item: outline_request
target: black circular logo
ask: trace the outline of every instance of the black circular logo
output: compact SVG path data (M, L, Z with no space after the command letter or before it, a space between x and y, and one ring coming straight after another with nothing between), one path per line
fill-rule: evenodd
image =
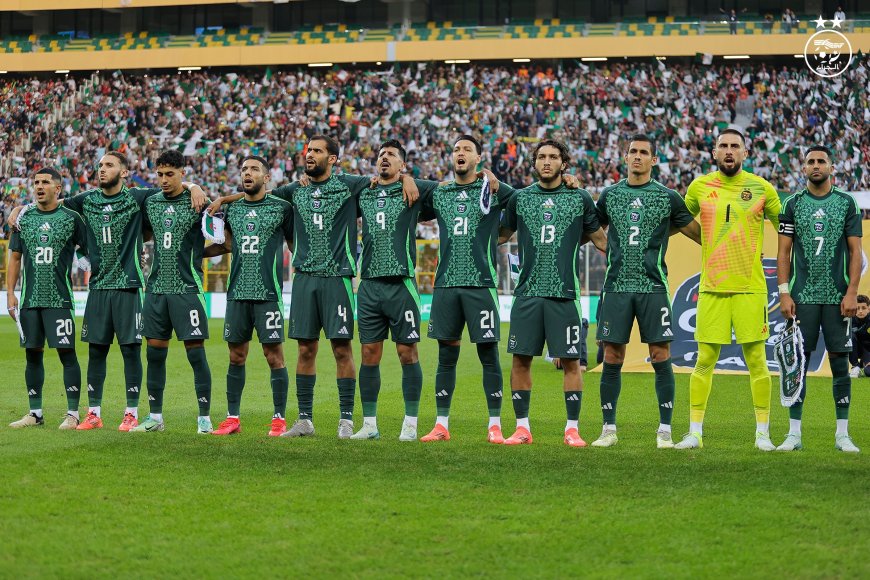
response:
M173 221L172 218L166 218L164 221L164 228L167 229L171 229L173 225Z
M744 201L749 201L751 200L753 196L751 191L747 188L741 192L741 199Z
M322 200L318 199L314 199L313 201L312 199L312 209L315 210L319 210L322 206Z
M50 236L46 233L42 233L41 235L40 233L39 240L40 244L48 244L50 240Z
M824 222L818 221L814 223L814 228L815 232L822 232L825 230L825 226Z

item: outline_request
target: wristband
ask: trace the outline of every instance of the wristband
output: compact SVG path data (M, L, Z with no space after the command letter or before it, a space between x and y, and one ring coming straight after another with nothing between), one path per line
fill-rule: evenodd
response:
M779 284L778 289L780 295L785 294L790 294L789 289L789 284L787 283L782 283L784 284Z

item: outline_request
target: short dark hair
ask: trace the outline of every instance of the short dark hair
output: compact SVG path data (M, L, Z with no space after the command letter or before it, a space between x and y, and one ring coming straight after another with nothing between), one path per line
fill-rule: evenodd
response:
M340 152L340 146L337 140L327 135L321 134L316 134L309 138L309 143L316 140L322 140L326 142L326 148L329 155L333 155L338 156Z
M455 140L453 145L455 149L456 144L460 141L466 140L472 142L475 146L476 151L478 155L482 155L482 145L478 139L473 136L468 134L464 134Z
M407 154L405 149L399 141L394 139L390 139L381 144L378 149L378 153L385 148L394 148L398 150L400 155L401 160L404 162Z
M746 142L745 137L743 133L737 129L733 128L726 128L720 132L719 137L728 134L733 134L739 136L745 148Z
M258 155L247 155L242 161L241 166L248 160L252 159L257 161L262 164L264 171L269 171L269 167L268 163L265 158Z
M566 145L559 141L552 139L544 139L535 145L532 152L532 163L534 164L540 149L546 146L550 146L559 150L561 161L566 164L570 164L570 153Z
M156 161L156 166L166 166L180 169L185 167L185 162L184 157L181 152L175 149L170 149L162 152L158 157Z
M34 173L34 178L36 175L45 174L50 175L53 181L60 183L62 182L62 176L58 171L53 168L49 167L43 167Z
M118 151L110 151L105 154L107 156L112 156L116 158L122 166L125 169L129 168L129 162L127 156L122 153Z
M651 137L647 135L643 134L635 134L630 137L628 141L628 147L630 147L630 143L637 141L641 142L645 142L650 143L651 153L654 157L657 153L657 149L655 140Z
M831 149L824 145L814 145L809 147L806 153L805 157L809 155L809 153L814 152L822 152L826 154L829 160L833 159Z
M857 303L861 303L865 304L870 305L870 298L866 295L861 294L857 296Z

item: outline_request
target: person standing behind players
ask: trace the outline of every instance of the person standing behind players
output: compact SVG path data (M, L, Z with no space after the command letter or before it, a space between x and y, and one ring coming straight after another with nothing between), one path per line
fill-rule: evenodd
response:
M403 185L401 179L406 152L397 140L388 140L379 149L377 164L379 175L377 188L365 188L359 195L359 205L362 218L362 239L361 280L357 294L359 334L362 347L362 362L359 373L359 386L364 419L363 426L351 439L376 439L380 437L376 417L377 403L381 382L379 365L383 355L383 342L391 331L402 369L402 389L405 408L405 415L399 439L404 442L417 440L417 420L423 376L418 357L417 343L420 339L420 299L415 280L416 250L416 227L423 201L428 199L437 182L419 182L422 201L409 206L403 201Z
M660 418L656 439L658 448L673 448L671 429L675 388L669 344L673 340L672 313L665 260L670 230L674 227L700 244L700 230L679 194L651 178L652 167L658 163L655 143L648 136L636 135L630 139L625 159L629 177L603 190L597 202L598 217L602 225L607 226L607 268L599 307L597 339L603 342L605 356L600 383L600 391L603 426L601 436L592 443L592 447L609 447L617 444L616 412L621 386L621 371L633 324L637 318L642 342L648 344L651 363L655 372L655 386Z
M858 378L862 372L862 368L865 376L870 376L870 298L866 295L857 295L857 307L856 314L852 322L852 331L853 347L849 357L852 368L850 372L850 378Z
M755 447L764 451L775 450L769 436L769 423L771 384L766 355L765 342L769 335L767 288L761 259L765 217L776 226L781 205L777 192L768 181L741 169L747 155L743 134L735 129L725 129L718 136L713 154L719 170L697 178L689 186L685 199L687 208L695 216L700 215L702 256L700 294L698 299L695 336L698 343L698 358L690 379L690 431L675 449L701 448L703 423L707 403L712 387L713 373L723 344L730 344L733 329L737 343L741 345L749 374L756 419Z
M463 135L455 141L452 158L455 182L438 186L425 206L423 219L437 218L440 234L439 254L428 335L439 341L439 359L435 382L437 415L435 428L420 440L424 442L449 440L449 411L456 384L456 365L458 361L463 327L467 325L471 341L477 345L478 356L483 368L483 384L489 415L488 442L504 443L500 420L503 381L498 352L500 329L499 304L496 292L495 250L498 233L500 211L514 190L505 184L500 184L496 195L484 194L484 189L489 187L485 177L477 177L476 168L480 161L482 150L480 142L471 135Z
M516 432L504 441L506 445L529 444L533 441L528 418L532 385L531 368L533 357L542 355L545 339L551 355L560 359L563 372L563 387L567 416L564 443L573 447L586 447L578 431L583 385L578 361L583 333L577 256L584 237L589 237L600 250L606 251L606 237L600 226L594 202L586 190L569 190L562 181L562 174L570 163L569 151L563 143L548 138L537 144L531 153L538 182L517 192L508 202L503 217L503 229L517 233L520 269L511 316L508 352L513 354L511 377L512 400L517 420Z
M213 431L210 418L211 374L205 354L204 341L208 337L209 329L202 284L202 264L205 239L201 227L202 212L191 207L191 193L182 184L185 162L184 156L178 151L170 149L162 153L156 160L156 171L162 194L149 197L145 203L145 226L152 231L154 240L154 258L146 287L143 311L143 334L147 340L146 356L147 364L146 380L148 389L150 416L130 432L151 432L164 430L162 410L166 378L166 363L170 339L174 329L179 340L184 341L185 350L194 375L194 386L199 409L197 432L203 434Z
M830 149L821 145L809 147L803 167L808 187L785 200L779 220L778 276L781 311L785 319L797 319L800 325L807 361L816 347L821 326L833 376L833 393L836 415L835 449L856 454L860 451L848 435L848 421L851 393L848 356L852 349L852 318L857 312L857 293L861 275L863 254L861 244L862 230L861 213L856 201L851 195L833 186L831 180L833 169ZM791 451L802 448L801 433L802 410L806 396L806 380L799 397L789 409L790 425L788 436L776 450Z
M228 283L227 306L223 338L228 344L230 362L227 373L227 417L212 434L222 436L241 432L240 405L246 378L245 364L255 328L271 373L271 384L274 411L268 436L279 436L286 432L286 409L289 381L283 353L284 307L282 298L283 262L283 245L285 238L292 248L293 233L292 210L289 203L266 193L266 184L269 179L269 165L262 157L251 155L243 160L241 169L244 198L230 205L225 214L226 239L223 244L212 244L205 249L204 256L209 257L232 252L231 268Z
M73 302L70 282L71 268L76 246L80 246L82 253L87 253L86 227L81 216L68 208L59 205L57 198L62 186L61 174L51 168L42 168L34 175L35 209L27 212L20 218L21 231L13 231L9 246L10 251L7 272L7 302L10 315L19 322L22 333L20 344L25 350L26 361L25 378L30 410L23 418L9 425L14 428L43 425L42 393L45 376L43 363L44 345L46 338L50 348L56 349L63 367L63 378L67 401L67 413L59 428L63 430L73 430L78 426L81 379L81 370L74 347L75 335ZM14 291L24 265L20 306Z
M160 193L160 189L127 188L123 181L129 176L127 157L120 152L110 151L101 158L98 165L100 187L63 200L64 205L82 215L87 226L88 244L91 272L88 295L81 334L82 340L89 343L89 361L87 374L89 406L88 415L76 429L83 430L102 428L101 405L106 372L106 360L113 338L117 336L124 362L127 404L119 430L125 432L138 425L138 406L142 377L141 348L143 275L140 267L143 239L141 210L147 197ZM207 197L198 186L186 185L193 193L191 203L197 209L204 207ZM10 216L10 223L17 226L17 216L21 209L17 207Z

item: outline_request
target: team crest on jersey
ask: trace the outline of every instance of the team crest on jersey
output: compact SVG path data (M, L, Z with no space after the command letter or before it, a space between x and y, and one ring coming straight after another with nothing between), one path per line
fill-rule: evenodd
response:
M554 218L554 213L551 211L546 211L544 212L543 213L543 217L544 221L549 222L553 220Z
M321 209L323 203L321 199L313 199L311 205L312 209L316 211Z
M641 221L642 216L641 212L637 211L632 211L630 212L629 213L629 220L634 223L637 223Z
M39 243L42 245L48 244L50 242L51 238L49 234L44 232L39 235Z
M741 199L744 201L749 201L752 199L753 195L750 189L745 187L741 193Z
M104 213L102 217L104 223L109 223L111 220L111 215Z
M245 226L246 231L250 232L254 232L257 228L257 224L254 222L247 222Z
M467 205L464 203L460 203L457 207L457 211L460 213L465 213L467 209Z
M605 321L602 326L602 336L606 337L609 336L610 332L609 326L609 322Z
M174 223L172 218L165 218L164 220L164 224L163 224L165 229L171 229Z
M381 199L378 199L376 204L378 209L383 209L386 205L386 199Z
M814 223L814 228L815 232L819 233L824 231L825 230L825 226L824 222L820 221L818 221Z
M230 328L229 324L225 324L224 335L225 339L226 338L230 336Z

